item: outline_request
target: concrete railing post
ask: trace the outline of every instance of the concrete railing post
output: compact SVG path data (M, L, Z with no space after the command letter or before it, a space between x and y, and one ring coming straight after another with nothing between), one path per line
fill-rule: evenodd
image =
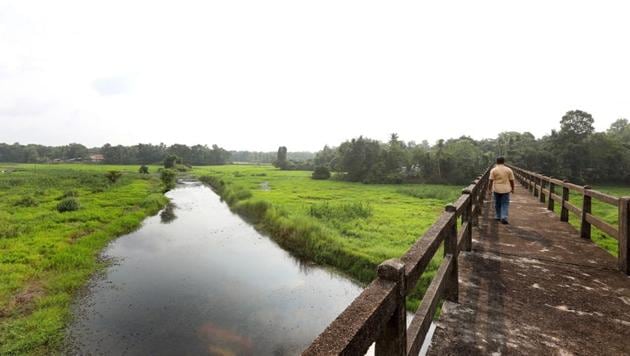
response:
M551 211L554 211L555 206L554 205L554 201L553 194L555 194L555 185L552 180L553 178L554 177L549 177L549 194L547 202L547 209Z
M448 254L452 255L452 261L453 265L450 274L447 279L445 286L445 299L452 302L458 302L458 296L459 292L458 283L458 268L457 233L457 220L453 217L451 224L446 229L446 235L444 241L444 256ZM451 204L447 204L444 211L455 213L457 208Z
M477 210L480 209L480 201L483 199L479 196L484 194L478 192L483 191L484 187L479 184L480 180L479 178L473 181L474 187L473 191L471 193L471 210L472 226L478 226L478 215ZM473 211L472 206L476 207Z
M567 186L563 185L562 195L561 208L560 220L564 222L568 222L569 220L569 212L566 206L565 207L565 202L569 202L569 189ZM563 179L563 183L567 183L568 181Z
M622 272L630 276L630 196L626 196L619 199L619 219L618 228L619 233L618 246L619 252L618 256L619 260L619 267Z
M474 193L467 189L464 189L461 193L469 196L468 204L466 206L462 215L462 221L468 223L466 234L463 238L465 239L464 248L467 251L471 251L472 245L472 227L474 223L474 219L473 214L472 207L474 199Z
M591 239L591 224L587 220L587 214L591 214L592 204L591 196L587 195L587 190L591 190L591 187L587 185L588 186L584 186L583 200L581 220L581 230L580 234L582 238L587 239Z
M375 356L406 356L407 344L406 333L407 335L405 292L406 288L405 283L405 266L403 262L398 259L391 259L385 261L378 266L377 273L379 278L396 283L397 285L396 304L396 308L392 316L384 327L376 341Z

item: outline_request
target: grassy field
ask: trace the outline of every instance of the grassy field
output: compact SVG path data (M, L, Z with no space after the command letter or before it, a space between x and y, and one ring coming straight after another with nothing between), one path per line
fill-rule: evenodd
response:
M85 284L92 273L104 264L98 261L98 254L112 238L135 229L146 216L157 212L167 201L161 192L160 179L155 175L139 175L137 166L114 166L67 164L63 165L30 165L0 164L0 355L19 354L55 354L63 340L63 331L70 315L69 307L74 292ZM56 208L63 196L75 196L81 205L79 210L60 213ZM113 184L108 182L104 175L107 170L118 170L124 172L120 180ZM155 173L156 167L150 167Z
M215 188L235 211L248 218L260 229L268 233L283 247L298 256L307 258L319 263L333 266L363 282L370 282L375 277L375 267L385 259L399 257L434 223L446 204L455 200L460 194L462 187L439 185L369 185L331 180L312 180L308 171L281 171L269 166L256 166L234 165L195 168L193 172ZM436 260L430 265L429 270L419 283L419 294L427 287L440 261ZM410 300L409 307L413 309L417 306L417 298Z

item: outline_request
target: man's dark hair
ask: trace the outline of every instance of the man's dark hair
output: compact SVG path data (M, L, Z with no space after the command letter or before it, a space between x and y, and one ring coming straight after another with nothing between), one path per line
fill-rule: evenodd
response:
M504 164L505 162L505 158L501 156L499 157L497 157L496 162L498 164Z

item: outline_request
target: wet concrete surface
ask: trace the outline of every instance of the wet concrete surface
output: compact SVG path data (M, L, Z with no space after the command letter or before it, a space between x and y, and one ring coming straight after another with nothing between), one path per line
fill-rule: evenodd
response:
M193 183L187 183L168 193L172 203L159 214L146 220L139 230L115 240L103 254L114 263L101 274L94 278L82 297L77 300L73 309L74 319L68 330L66 354L83 355L298 355L361 292L362 287L337 273L295 259L236 215L207 187Z
M563 223L525 190L518 187L510 208L510 225L503 225L494 221L492 204L487 202L480 223L473 236L473 251L460 255L460 289L459 304L445 302L428 354L433 355L630 355L630 278L616 269L616 258L606 252L590 241L581 239L578 232L567 223Z

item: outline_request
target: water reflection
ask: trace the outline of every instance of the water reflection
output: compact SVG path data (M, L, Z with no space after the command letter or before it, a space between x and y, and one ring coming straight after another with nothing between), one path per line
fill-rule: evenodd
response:
M168 224L175 220L177 217L174 211L176 207L176 206L173 202L169 202L166 206L160 213L159 215L161 219L161 223Z
M74 305L75 318L68 332L68 354L132 354L155 355L193 354L212 355L297 355L360 293L361 287L332 271L295 259L230 211L209 188L195 184L185 183L167 194L175 204L170 212L146 219L141 229L118 239L107 248L105 255L117 261L102 278L93 280L87 294ZM165 223L163 215L178 217Z

